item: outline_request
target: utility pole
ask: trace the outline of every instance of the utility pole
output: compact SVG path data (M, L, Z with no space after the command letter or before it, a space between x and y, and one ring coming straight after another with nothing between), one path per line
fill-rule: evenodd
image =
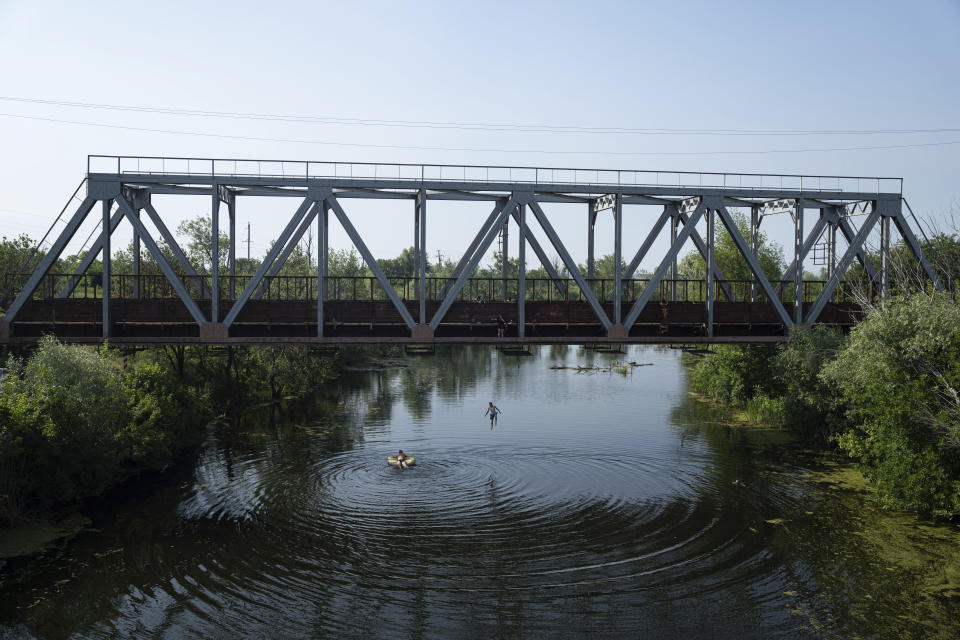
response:
M437 251L437 265L439 268L442 264L442 255L439 249Z
M247 239L245 242L247 246L247 256L248 262L250 259L250 248L251 244L250 235L250 222L248 222L247 229Z

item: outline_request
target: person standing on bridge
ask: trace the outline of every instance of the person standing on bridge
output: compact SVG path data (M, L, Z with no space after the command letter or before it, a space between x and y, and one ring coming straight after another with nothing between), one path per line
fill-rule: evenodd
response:
M498 416L502 411L496 406L495 406L491 400L484 415L489 415L490 419L491 431L498 420Z

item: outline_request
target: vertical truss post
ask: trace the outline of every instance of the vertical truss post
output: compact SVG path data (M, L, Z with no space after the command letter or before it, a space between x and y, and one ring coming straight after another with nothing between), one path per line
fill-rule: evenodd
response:
M111 248L110 215L113 201L105 198L102 202L102 234L103 240L102 249L102 333L104 340L108 339L111 333L110 328L111 324L110 311L111 287Z
M880 221L880 261L881 265L880 274L881 279L880 284L881 295L884 300L889 296L889 266L890 258L889 254L890 250L890 218L885 214Z
M218 183L213 183L212 187L211 232L211 321L215 323L220 321L219 304L220 293L219 286L219 210L220 206L219 187Z
M139 235L133 232L133 274L134 278L133 287L133 298L140 299L141 295L140 278L141 258L140 253L141 251ZM140 211L138 208L135 213L138 218L140 217Z
M560 295L562 300L567 301L567 289L566 284L562 282L559 274L549 260L547 255L533 234L529 226L524 226L524 231L522 236L536 255ZM516 207L511 215L517 223L519 228L519 218Z
M832 278L836 264L836 235L838 218L833 207L829 210L821 210L823 215L827 215L828 211L833 211L833 216L837 219L832 219L828 221L827 234L827 279Z
M526 267L525 263L526 247L526 204L521 203L518 208L519 217L518 230L519 228L518 267L518 282L517 291L518 313L518 337L521 338L525 337L525 285Z
M229 259L230 297L231 301L236 299L236 247L237 243L236 236L236 200L235 193L231 193L227 203L229 220Z
M426 303L426 267L427 263L426 252L426 212L427 194L425 189L420 189L418 193L419 209L418 215L419 223L418 266L419 264L418 279L419 317L419 324L424 325L427 323Z
M714 282L715 238L714 209L708 208L705 214L707 226L707 238L706 243L707 247L706 266L706 331L708 337L713 337L714 309Z
M317 218L317 253L318 257L317 262L317 337L323 337L325 288L327 265L327 235L328 207L325 201L321 206L321 211Z
M670 268L671 281L670 294L670 301L676 301L677 293L678 262L676 252L674 252ZM671 214L671 228L670 245L671 251L677 243L679 220L680 222L679 211L674 204L674 209Z
M810 252L817 242L827 224L827 218L821 214L811 231L803 242L801 248L800 254L801 264L801 275L802 273L802 261L805 261ZM782 281L777 287L778 292L782 291L784 281L791 282L795 281L796 272L798 263L795 257L782 276Z
M718 265L714 262L712 269L715 279L723 291L727 299L731 301L736 301L735 295ZM690 237L704 261L706 271L709 265L707 258L707 249L705 244L698 231L695 228L690 235ZM687 214L680 210L679 217L679 222L686 225L687 219Z
M413 246L414 250L413 261L413 278L417 283L419 279L420 257L421 252L420 249L420 190L418 190L414 198L414 242Z
M754 257L758 259L759 245L760 207L754 204L751 208L751 221L750 250ZM749 299L751 303L756 302L757 292L757 282L756 277L751 271L750 278L750 286Z
M614 209L613 213L614 217L614 305L612 322L615 324L621 324L622 282L622 268L621 264L622 246L622 194L618 192L615 196Z
M322 226L322 238L318 239L322 244L321 251L318 257L318 261L322 261L322 280L321 284L322 294L322 299L326 300L330 298L328 296L329 245L329 206L325 200L321 204Z
M507 217L504 222L501 233L502 242L501 251L501 257L502 263L501 267L502 295L502 301L508 300L509 259L508 259L509 221L509 217Z
M594 255L595 235L595 223L597 215L596 206L596 200L588 204L588 218L587 241L587 280L592 286L595 273Z
M804 209L799 200L795 204L795 230L794 243L795 255L794 262L795 266L794 275L794 310L793 317L795 325L801 323L803 318L803 298L802 294L803 274L803 232L804 222L803 213Z

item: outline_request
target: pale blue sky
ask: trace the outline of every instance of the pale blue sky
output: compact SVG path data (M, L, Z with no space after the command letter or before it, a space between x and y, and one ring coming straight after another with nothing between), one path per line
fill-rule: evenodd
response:
M361 119L632 128L792 130L960 129L960 3L956 2L595 2L585 3L211 2L0 2L0 96L107 104ZM556 166L903 176L905 195L918 213L942 221L960 206L960 144L851 151L799 150L960 142L960 131L926 134L710 136L495 131L235 120L47 106L0 99L0 234L41 233L82 177L87 153ZM412 215L402 215L410 205L354 205L358 224L377 255L393 255L412 241ZM488 206L431 207L430 250L458 256L481 220L463 216ZM295 203L258 201L240 209L240 225L252 220L255 253L261 253ZM13 117L9 115L249 137L326 141L337 145L258 141L113 129ZM557 208L559 230L578 253L583 245L583 211ZM164 213L176 219L208 211L208 201L200 199L164 202ZM626 222L628 254L633 251L650 216L638 213ZM599 252L610 250L604 221L599 230ZM731 154L727 151L797 150L793 153ZM772 235L785 244L790 236L771 222ZM333 234L334 245L348 245L342 234ZM350 144L411 148L354 147Z

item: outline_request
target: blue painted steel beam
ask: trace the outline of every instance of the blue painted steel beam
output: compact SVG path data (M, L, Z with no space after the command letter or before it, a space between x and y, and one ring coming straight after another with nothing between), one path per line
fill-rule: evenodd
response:
M494 221L489 227L481 242L477 246L472 257L457 278L452 288L446 294L440 306L429 323L430 328L435 331L445 315L454 302L468 279L476 269L483 256L489 248L513 209L517 204L516 196L511 196L500 210Z
M329 195L326 200L350 238L381 285L384 291L395 307L408 327L412 330L416 323L403 302L396 293L374 257L350 221L348 217L335 197Z
M875 208L852 241L840 261L836 270L826 284L817 299L807 313L804 322L810 324L814 323L837 287L842 276L846 272L855 256L861 251L866 239L881 216L879 208Z
M676 243L672 245L651 278L649 282L631 308L624 319L622 324L629 331L657 289L659 284L683 245L690 236L706 209L701 197L700 202L678 234Z
M282 250L288 239L315 201L315 196L309 194L301 203L297 210L249 282L224 319L223 324L228 328L232 324L263 279L272 264Z
M751 247L747 243L740 233L734 220L725 207L721 207L716 211L741 254L747 262L752 274L766 296L770 304L785 327L792 327L792 322L790 316L781 302L777 293L770 283Z
M166 277L171 286L180 298L198 325L203 325L208 321L160 250L156 243L147 231L141 220L136 215L135 211L126 198L121 195L116 199L119 207L133 227L135 232L141 239Z
M558 253L565 266L580 288L583 295L590 305L593 311L605 329L609 330L613 324L597 300L592 290L581 273L577 265L568 252L540 206L535 200L531 199L529 205L534 214L554 248Z
M59 236L25 284L23 288L8 308L2 319L8 323L12 323L22 307L32 296L39 283L59 257L97 201L88 195L81 203Z

